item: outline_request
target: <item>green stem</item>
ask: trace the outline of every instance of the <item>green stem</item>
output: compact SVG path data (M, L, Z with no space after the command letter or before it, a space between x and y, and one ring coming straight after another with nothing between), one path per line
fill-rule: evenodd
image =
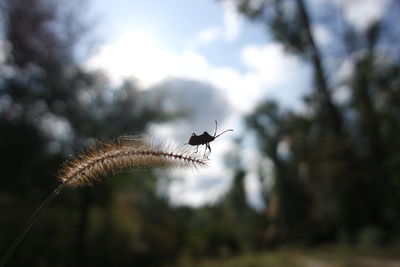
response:
M63 190L65 186L67 186L68 182L66 181L59 185L41 204L38 208L33 214L29 220L26 225L14 241L3 256L0 261L0 267L4 267L10 257L21 242L36 220L41 211Z

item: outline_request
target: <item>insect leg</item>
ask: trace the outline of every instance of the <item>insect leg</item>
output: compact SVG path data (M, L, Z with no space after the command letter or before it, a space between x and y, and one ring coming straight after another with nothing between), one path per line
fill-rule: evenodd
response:
M197 144L196 149L194 153L197 153L198 151L199 144L198 146Z
M203 157L207 159L210 159L208 157L211 153L211 148L209 143L206 143L206 147L204 156ZM207 150L208 148L209 152L207 154Z
M207 147L208 143L206 143L205 146L205 150L203 156L203 158L206 158L207 151Z

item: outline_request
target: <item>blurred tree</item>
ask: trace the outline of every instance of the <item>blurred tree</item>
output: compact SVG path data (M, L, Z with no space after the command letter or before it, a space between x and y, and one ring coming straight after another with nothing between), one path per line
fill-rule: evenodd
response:
M381 17L369 20L364 28L357 27L346 15L350 11L351 3L328 1L321 3L299 0L260 1L240 0L234 2L240 12L255 21L266 24L272 36L292 53L300 56L313 67L314 90L304 99L305 111L296 113L287 111L268 101L262 104L247 119L249 127L255 130L258 135L261 150L273 161L275 170L275 188L271 196L277 211L273 213L270 233L282 241L288 236L298 240L301 236L315 241L330 240L338 238L354 239L360 230L371 225L389 233L397 232L399 194L393 191L398 189L399 179L399 170L389 163L398 160L398 150L392 135L399 122L397 111L398 78L391 74L398 72L399 62L398 15L399 1L388 1ZM322 28L333 35L332 44L325 46L316 39L316 27ZM347 94L347 98L338 99L339 92ZM345 66L351 66L352 70L344 73ZM293 229L300 230L297 235L292 233Z
M155 105L148 107L139 106L142 95L133 81L127 81L118 88L112 88L105 75L99 72L88 72L80 67L75 55L81 40L88 28L72 2L64 3L56 1L34 0L5 0L1 5L3 60L0 67L0 148L1 152L0 167L2 174L0 181L0 205L4 214L10 214L0 219L2 239L0 243L0 250L4 251L35 207L54 187L57 182L54 177L59 164L70 154L92 144L94 139L120 135L142 133L149 122L168 118ZM135 247L124 247L131 250L122 250L119 244L111 242L119 234L124 234L117 227L125 218L120 214L116 217L106 216L93 220L92 216L93 204L105 214L111 215L116 205L112 191L113 183L119 183L117 179L104 184L98 191L87 189L67 194L44 214L46 222L40 221L37 227L17 252L18 256L11 259L10 265L21 266L25 265L36 266L76 266L107 265L107 261L100 261L117 250L137 254L137 257L122 258L118 261L126 265L129 259L135 261L141 258L145 258L143 266L152 265L155 260L162 261L170 257L164 250L171 248L161 246L158 251L158 258ZM157 194L155 183L136 182L148 176L148 180L154 180L153 175L135 173L129 176L140 178L126 181L138 194L145 196L146 200L133 207L142 211L140 215L126 219L131 222L141 218L133 224L143 228L159 221L143 207L161 202L159 212L169 212L164 202ZM112 236L104 234L98 242L108 244L108 250L101 254L88 248L88 244L97 245L88 239L103 233L111 232ZM96 228L99 219L104 221L104 228ZM143 242L138 239L128 239L127 242ZM96 229L96 233L90 235L92 228ZM147 235L144 239L149 243Z
M194 210L189 214L189 210L185 208L186 216L186 221L185 226L186 234L183 240L184 247L182 254L186 256L203 257L228 257L240 253L245 253L258 248L262 238L262 229L263 214L257 211L249 205L245 186L246 172L241 168L239 153L239 141L233 148L227 159L227 163L231 166L234 174L231 183L230 187L226 192L216 203Z

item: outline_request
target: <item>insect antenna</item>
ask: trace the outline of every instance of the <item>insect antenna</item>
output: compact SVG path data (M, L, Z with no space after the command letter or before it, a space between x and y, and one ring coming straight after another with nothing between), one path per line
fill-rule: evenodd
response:
M225 133L229 131L233 131L233 129L230 129L226 130L214 137L216 138Z
M216 138L217 128L217 120L215 120L215 124L216 124L215 129L214 136L213 134L214 138Z

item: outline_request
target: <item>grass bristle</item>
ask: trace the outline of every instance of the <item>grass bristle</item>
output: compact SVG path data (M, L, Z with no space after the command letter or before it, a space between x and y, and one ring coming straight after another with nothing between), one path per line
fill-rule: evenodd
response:
M206 166L206 161L190 151L190 149L184 146L178 146L166 145L161 142L149 141L142 139L137 139L124 137L116 140L117 141L100 142L85 152L77 156L62 167L59 173L58 177L63 183L66 182L69 186L76 187L90 185L94 183L99 182L102 177L132 169L152 168L189 167L199 167Z

